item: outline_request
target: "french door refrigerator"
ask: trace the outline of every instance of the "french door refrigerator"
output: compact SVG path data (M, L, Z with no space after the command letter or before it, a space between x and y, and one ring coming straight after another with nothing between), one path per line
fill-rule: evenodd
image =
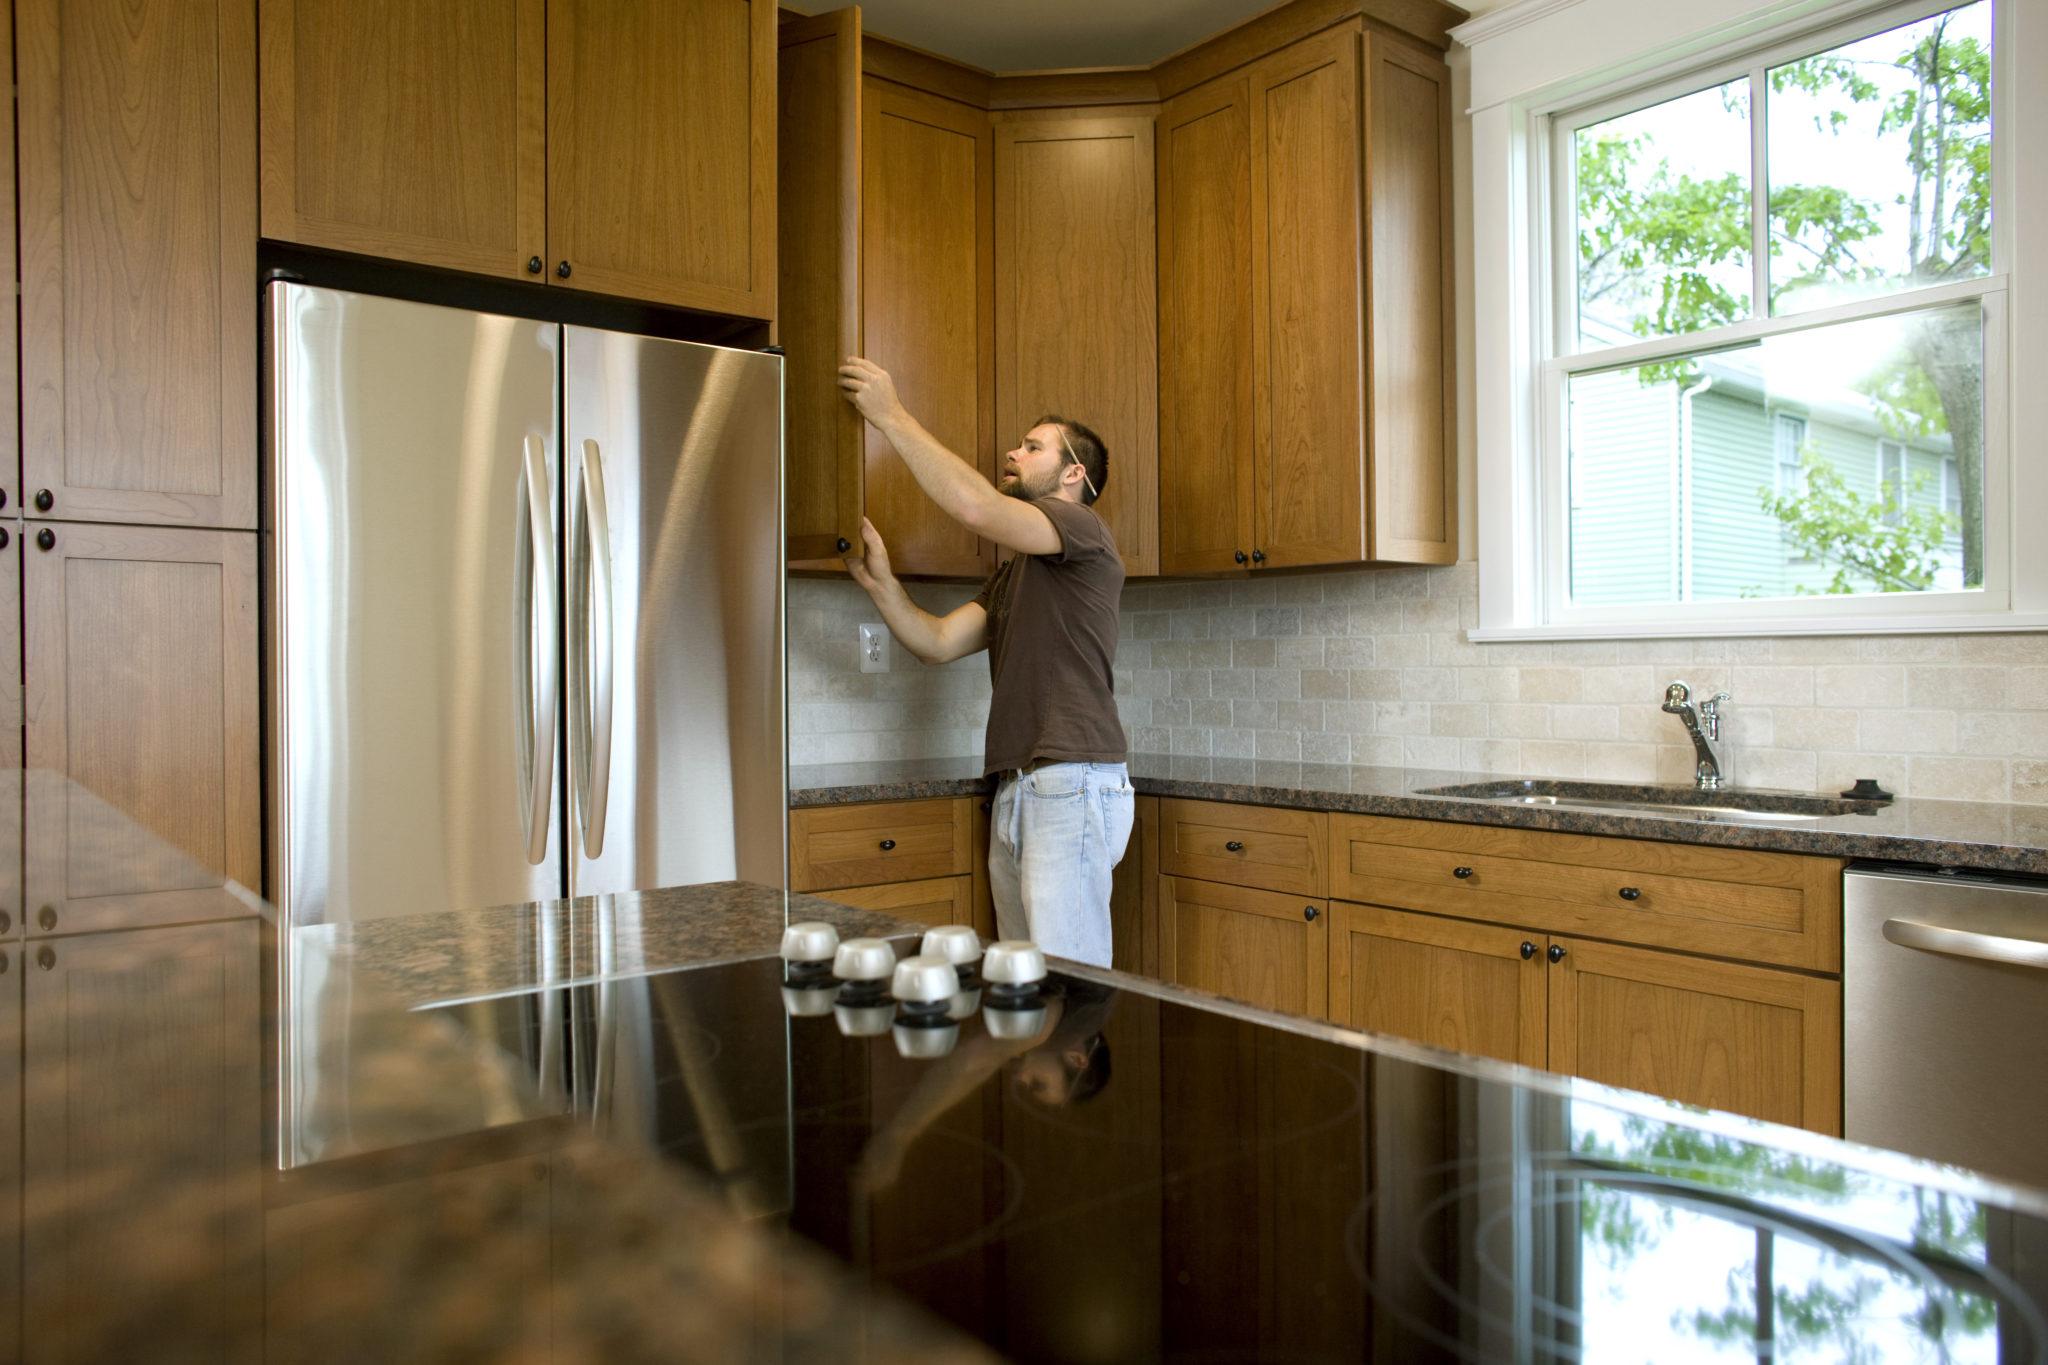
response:
M783 683L781 364L779 357L275 282L266 299L272 895L289 927L741 878L784 885L785 774Z

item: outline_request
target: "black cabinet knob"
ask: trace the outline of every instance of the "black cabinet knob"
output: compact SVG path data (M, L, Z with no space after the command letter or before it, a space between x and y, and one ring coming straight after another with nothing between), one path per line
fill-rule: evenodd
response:
M5 975L9 968L10 962L10 955L5 952L0 952L0 975Z
M892 838L885 838L880 841L879 847L883 851L892 851L896 846L896 841Z
M1642 892L1637 887L1625 887L1619 889L1618 893L1621 899L1632 902L1640 898Z
M8 501L8 493L4 488L0 488L0 509L4 509L7 505Z
M1234 552L1234 559L1236 563L1241 565L1247 563L1247 555L1241 549Z
M43 550L47 551L53 549L56 543L56 537L54 531L46 527L38 531L36 538L38 546Z
M0 910L0 934L7 934L11 929L11 914Z
M52 970L56 964L56 956L54 950L45 945L38 953L37 961L40 968L46 971Z
M544 268L544 261L538 254L530 257L526 265L527 271L532 274L540 274Z
M1313 905L1304 906L1304 917L1306 921L1313 921L1318 918L1320 913L1319 908Z
M1452 869L1454 877L1462 880L1472 878L1474 871L1470 866L1457 866Z
M34 497L34 505L40 511L46 512L51 510L54 504L54 496L51 490L46 488L37 491Z
M1566 955L1566 950L1562 945L1552 944L1547 951L1547 958L1552 963L1560 962Z
M53 906L44 905L41 909L38 916L38 921L42 929L46 931L54 930L58 922L58 916Z
M1235 853L1240 853L1244 851L1244 845L1241 841L1231 840L1226 842L1225 848L1228 852Z
M836 546L837 550L841 553L847 552L850 548L850 543L848 539L841 537L837 539Z
M0 528L0 549L6 549L11 543L11 537L8 531L4 528Z
M985 813L990 812L992 808L992 802L985 800L980 803L980 810Z
M570 263L565 259L558 262L556 269L557 276L564 279L569 278L572 273Z
M1263 563L1266 558L1262 550L1254 549L1251 557L1254 563Z
M1520 955L1523 960L1533 959L1537 950L1533 942L1525 940L1520 945Z

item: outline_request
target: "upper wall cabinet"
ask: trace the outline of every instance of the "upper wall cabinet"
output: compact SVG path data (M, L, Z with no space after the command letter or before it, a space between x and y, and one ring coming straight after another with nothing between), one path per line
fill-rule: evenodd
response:
M843 10L783 25L780 54L782 275L786 306L779 328L786 354L787 518L790 562L796 567L828 568L857 543L861 516L872 519L899 574L978 577L992 565L988 547L929 501L884 438L864 424L837 387L837 365L846 354L864 354L889 371L906 406L940 441L988 475L994 470L992 136L986 111L863 74L857 10Z
M1448 564L1456 557L1450 424L1447 83L1441 63L1351 23L1327 30L1169 101L1160 117L1161 464L1161 569L1169 573L1375 561Z
M30 517L250 528L256 526L256 174L253 10L237 0L143 3L132 0L18 0L15 12L18 99L23 474Z
M772 318L775 294L775 8L769 0L262 0L264 235L276 239L560 285L739 316Z
M1054 413L1088 425L1102 437L1109 452L1109 479L1095 508L1109 525L1131 576L1157 574L1157 379L1153 114L1148 107L1140 113L1098 117L1086 111L1043 110L997 115L994 131L996 258L996 431L999 441L1017 441L1038 417Z

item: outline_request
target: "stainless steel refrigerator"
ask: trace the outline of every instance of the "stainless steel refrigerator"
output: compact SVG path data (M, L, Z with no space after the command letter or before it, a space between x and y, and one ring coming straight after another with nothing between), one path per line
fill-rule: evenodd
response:
M271 894L292 927L738 878L782 886L786 797L783 679L781 360L776 356L278 283L267 293Z

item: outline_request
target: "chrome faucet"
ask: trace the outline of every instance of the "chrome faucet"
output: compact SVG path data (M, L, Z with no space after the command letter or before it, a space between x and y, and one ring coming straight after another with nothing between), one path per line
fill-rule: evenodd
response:
M1662 710L1680 717L1695 747L1696 755L1696 788L1703 790L1717 789L1722 785L1726 764L1721 733L1720 703L1730 699L1730 693L1718 691L1707 700L1696 703L1691 700L1692 690L1686 682L1677 679L1665 689Z

